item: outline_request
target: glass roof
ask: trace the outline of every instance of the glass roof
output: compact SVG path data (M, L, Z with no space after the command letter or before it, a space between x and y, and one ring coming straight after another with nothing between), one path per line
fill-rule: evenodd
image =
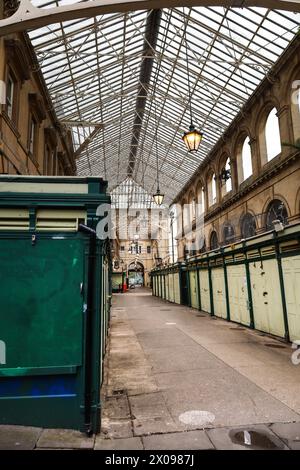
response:
M269 10L261 8L186 7L162 10L158 21L150 23L152 11L107 14L88 19L68 21L33 30L29 34L34 47L59 120L72 128L77 160L78 175L95 175L107 179L111 190L124 182L123 188L130 192L128 182L133 180L150 195L155 192L157 184L157 147L161 192L165 194L165 202L169 204L190 178L294 36L299 27L300 13ZM181 136L190 126L188 79L189 71L194 123L205 135L197 154L187 154ZM44 7L74 3L74 1L31 0L35 6ZM144 205L145 194L140 190L140 203ZM150 25L153 31L147 35ZM150 196L145 204L150 205Z

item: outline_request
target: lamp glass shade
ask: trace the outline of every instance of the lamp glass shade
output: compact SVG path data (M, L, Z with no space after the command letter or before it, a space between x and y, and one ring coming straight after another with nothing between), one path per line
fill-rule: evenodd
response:
M202 133L195 129L194 125L191 124L191 125L188 132L185 132L182 138L189 152L196 152L198 149L203 137Z
M164 197L164 194L161 194L159 190L157 190L156 194L153 195L154 201L157 205L161 205L163 201Z

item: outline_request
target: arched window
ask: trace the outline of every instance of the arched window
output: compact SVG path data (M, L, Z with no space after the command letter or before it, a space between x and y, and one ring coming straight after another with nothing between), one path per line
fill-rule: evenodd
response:
M232 182L231 171L230 158L227 158L224 168L221 171L221 182L222 186L221 188L222 196L223 196L232 190Z
M295 80L293 83L297 88L294 89L291 96L291 107L292 117L294 136L294 140L295 142L299 142L300 136L300 88L300 80Z
M216 188L216 177L214 172L208 180L208 205L211 206L216 203L216 197L217 193Z
M243 144L242 148L241 157L241 164L240 173L241 179L240 177L240 182L242 182L251 176L253 172L252 165L252 157L251 150L250 141L249 137L246 137Z
M226 223L223 228L223 239L225 244L228 244L234 241L235 235L234 229L232 225L230 223Z
M194 197L192 200L192 208L191 206L192 214L192 220L193 222L196 218L196 201Z
M246 213L243 217L241 221L241 230L242 238L248 238L254 236L256 233L256 225L255 218L252 214L248 213Z
M219 247L218 238L216 231L214 231L211 233L210 240L210 249L213 250L218 248Z
M277 111L274 107L270 112L267 118L265 128L266 153L267 157L267 161L270 161L280 153L281 153L281 142L279 125L279 121L277 115Z
M283 224L283 225L287 225L288 223L288 213L284 203L280 200L278 199L274 199L269 205L266 214L266 230L273 230L274 228L274 221L277 220Z
M197 212L198 216L199 216L205 212L205 195L204 188L200 186L198 189L197 194Z

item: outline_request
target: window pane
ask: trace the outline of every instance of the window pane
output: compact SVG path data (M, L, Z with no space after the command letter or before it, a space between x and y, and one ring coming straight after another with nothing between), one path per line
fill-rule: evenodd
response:
M232 189L232 181L231 174L230 176L226 181L226 192L230 192ZM228 158L226 162L225 169L225 170L229 171L229 175L231 170L230 165L230 159Z
M279 154L281 151L281 143L280 138L279 123L278 118L276 114L277 112L275 108L273 108L269 115L267 119L265 130L266 145L267 153L267 161L269 161Z
M215 173L212 178L212 203L213 205L216 201L216 184Z
M252 169L252 163L251 152L250 141L249 137L247 137L244 142L242 150L242 155L243 175L243 181L245 180L252 175L253 170Z
M9 75L7 83L6 98L7 109L7 113L10 119L12 118L13 107L14 91L14 83L11 77Z

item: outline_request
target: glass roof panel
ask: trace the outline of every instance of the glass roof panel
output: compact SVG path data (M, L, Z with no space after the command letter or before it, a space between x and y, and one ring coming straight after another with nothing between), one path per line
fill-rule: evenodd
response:
M161 10L161 18L152 31L153 44L145 41L151 11L106 14L91 18L54 24L29 32L30 37L40 63L58 118L67 125L71 125L75 150L82 148L77 157L78 175L98 175L108 180L114 201L125 201L130 193L132 205L142 198L149 205L157 184L156 135L157 137L161 192L165 193L166 203L170 203L208 154L228 126L285 49L298 30L300 15L292 12L274 11L263 8L187 7ZM205 133L198 154L189 155L185 150L181 137L190 125L188 76L191 86L193 121ZM81 0L31 0L35 6L42 8L77 3ZM131 161L131 174L128 169Z

